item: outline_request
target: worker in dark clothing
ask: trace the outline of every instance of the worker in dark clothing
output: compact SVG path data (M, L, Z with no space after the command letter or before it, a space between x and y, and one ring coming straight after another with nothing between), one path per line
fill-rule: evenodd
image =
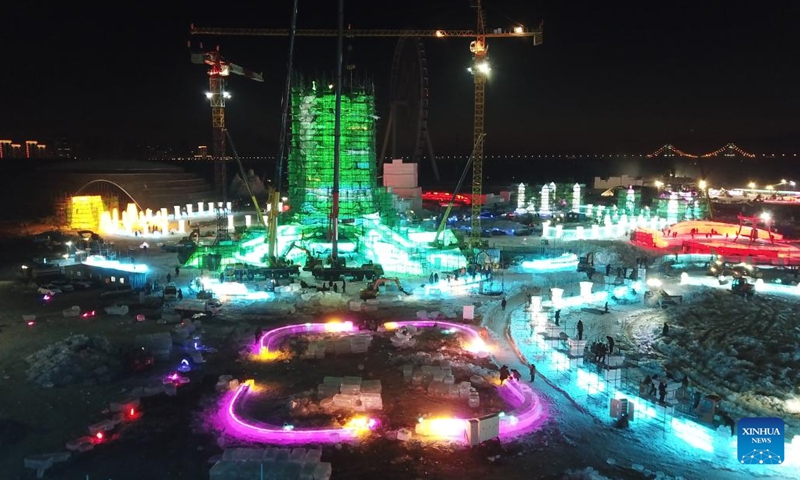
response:
M699 390L695 390L693 397L693 409L696 410L698 408L702 398L702 394Z
M609 276L611 271L611 266L609 263L607 266L606 264L605 275L608 276Z
M533 383L535 379L536 373L536 367L532 362L529 366L530 380L531 383Z
M609 349L609 354L612 354L614 349L615 343L614 337L610 336L605 337L607 338Z
M180 269L177 265L175 268L175 275L176 279L178 277L180 272Z
M608 302L605 302L604 309L604 314L609 313L609 311Z
M168 284L171 283L172 278L171 274L168 273L166 277L167 282Z
M723 412L719 412L720 419L722 420L722 424L730 428L731 436L732 438L735 434L736 423L727 413Z
M664 403L666 394L667 392L667 387L666 382L662 379L659 383L658 391L659 395L659 403Z
M583 339L582 338L584 329L584 327L583 323L580 319L577 323L577 327L578 339L579 341Z
M510 374L513 379L518 382L520 381L521 375L519 371L515 369L511 369Z
M342 284L342 294L346 294L346 283L343 279Z
M182 300L183 298L183 294L182 289L179 289L177 293L177 298L178 300Z
M667 336L669 333L669 327L667 323L664 323L662 330L662 336Z
M507 301L505 297L504 297L501 302L501 307L504 312L505 310L507 305Z
M504 381L510 377L510 373L508 367L504 364L500 369L500 377L501 386L504 382Z
M556 310L555 313L555 325L558 326L559 326L560 318L560 310Z

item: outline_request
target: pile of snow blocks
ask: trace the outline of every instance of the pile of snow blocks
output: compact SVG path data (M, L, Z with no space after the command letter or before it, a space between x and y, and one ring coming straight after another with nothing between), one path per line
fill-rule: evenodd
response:
M146 334L142 334L134 336L134 346L138 348L145 348L152 352L155 358L162 361L169 360L171 353L173 342L172 335L168 332L159 332L161 333Z
M318 384L318 396L323 399L332 398L331 409L336 410L363 412L383 409L382 396L381 397L382 388L380 380L370 380L364 381L359 377L344 376L346 377L325 377L322 384Z
M240 448L226 449L223 454L221 460L217 461L210 471L210 480L256 480L261 478L287 480L328 480L333 472L331 463L321 461L322 451L318 449L294 448L269 448L265 449L247 448Z
M324 354L341 355L362 354L367 353L372 341L371 333L365 332L352 335L345 336L334 339L326 340ZM315 357L319 355L319 346L315 346Z

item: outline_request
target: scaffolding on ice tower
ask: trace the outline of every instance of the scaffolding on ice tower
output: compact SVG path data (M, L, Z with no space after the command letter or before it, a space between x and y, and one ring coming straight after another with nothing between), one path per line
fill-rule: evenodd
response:
M295 222L323 230L328 229L332 204L335 108L335 92L331 86L322 82L300 80L295 83L292 92L292 147L288 162L289 196ZM360 226L365 216L378 214L382 224L391 225L396 223L396 214L392 207L391 198L384 188L378 187L375 148L375 110L373 88L370 84L362 86L350 85L348 91L342 91L340 169L339 189L340 193L339 222L343 225Z

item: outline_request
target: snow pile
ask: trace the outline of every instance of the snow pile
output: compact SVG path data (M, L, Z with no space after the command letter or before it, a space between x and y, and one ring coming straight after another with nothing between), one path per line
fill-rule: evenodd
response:
M330 308L346 308L348 300L348 298L339 293L333 292L316 292L312 293L304 293L300 295L300 299L297 303L297 307L314 307L318 306Z
M592 468L590 467L580 470L569 470L562 476L562 480L610 480L609 478L601 474Z
M643 257L647 257L653 255L628 242L624 242L609 240L575 240L568 243L568 248L579 256L585 255L589 253L595 253L595 257L594 261L596 265L603 265L610 264L616 266L631 266L636 264L636 259Z
M625 321L627 334L637 353L628 357L640 360L639 368L652 374L654 360L667 372L682 372L688 375L692 383L706 393L714 393L722 396L727 410L742 416L777 416L785 419L790 426L800 427L800 421L792 421L791 416L800 412L800 402L795 395L797 373L800 369L800 352L796 349L800 338L800 331L795 327L796 303L777 297L758 295L750 301L726 291L704 289L685 299L684 303L665 310L655 309L645 310L629 316ZM665 337L660 334L664 321L670 325L669 335Z
M74 335L62 341L49 346L27 357L26 360L30 366L27 372L28 380L45 387L60 386L86 381L101 382L108 382L112 375L120 370L121 364L119 357L119 351L110 344L106 337L98 336Z

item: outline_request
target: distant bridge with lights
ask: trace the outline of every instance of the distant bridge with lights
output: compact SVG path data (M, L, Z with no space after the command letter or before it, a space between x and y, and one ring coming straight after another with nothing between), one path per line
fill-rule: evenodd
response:
M638 158L665 158L676 157L692 159L734 158L745 159L763 158L767 159L790 158L798 158L798 153L791 152L753 153L745 150L733 143L729 143L717 149L704 153L691 153L681 149L672 144L665 144L650 153L541 153L515 154L496 154L485 155L486 159L492 160L538 158L585 159L589 160L593 159ZM242 156L242 161L275 161L275 156ZM469 155L442 155L436 159L449 160L466 160ZM184 161L189 162L205 160L201 158L188 156L189 157L174 157L168 160L180 162ZM400 156L399 158L406 160L412 157ZM166 160L162 157L154 160ZM383 160L392 160L387 157Z

